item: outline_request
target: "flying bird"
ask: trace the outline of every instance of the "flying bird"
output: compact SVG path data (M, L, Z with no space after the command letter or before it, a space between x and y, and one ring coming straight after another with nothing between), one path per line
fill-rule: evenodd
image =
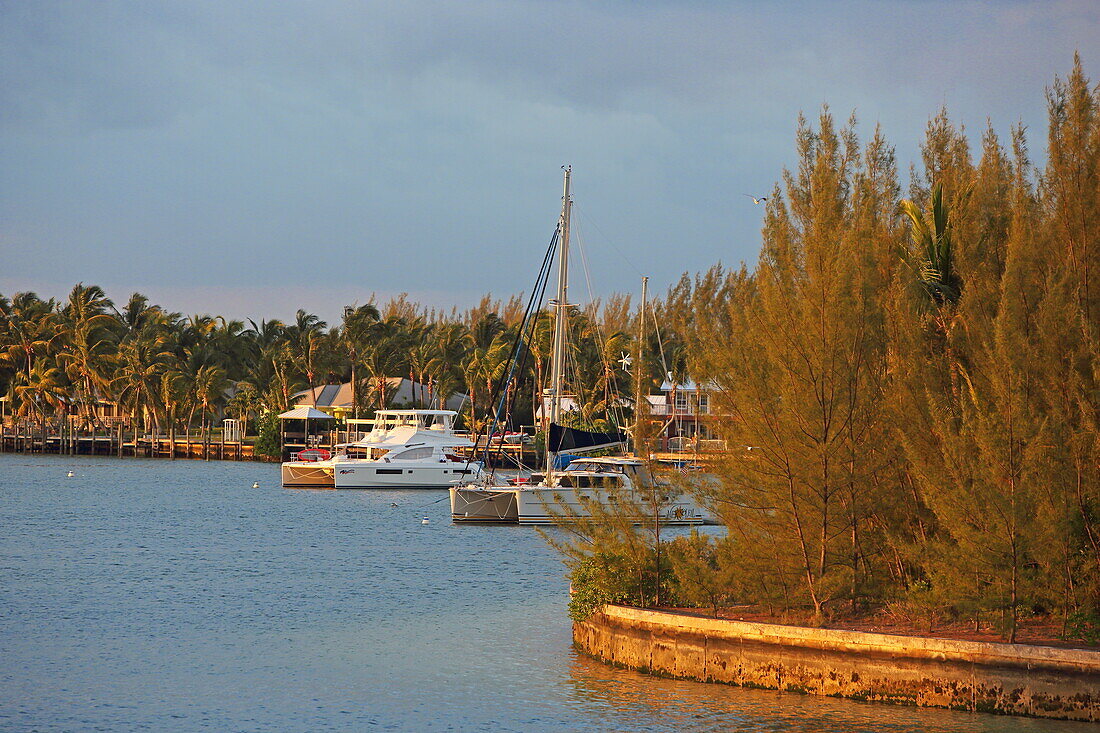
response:
M758 197L747 194L742 194L752 199L754 204L760 204L766 201L768 197Z

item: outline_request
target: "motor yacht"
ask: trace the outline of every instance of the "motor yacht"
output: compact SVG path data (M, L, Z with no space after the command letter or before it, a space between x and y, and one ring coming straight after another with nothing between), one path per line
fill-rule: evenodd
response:
M378 410L372 431L361 440L339 445L332 456L322 449L309 449L299 452L282 464L283 487L356 489L420 488L431 489L448 488L456 482L468 481L480 476L481 463L468 459L466 454L474 445L469 439L453 430L456 412L448 410Z

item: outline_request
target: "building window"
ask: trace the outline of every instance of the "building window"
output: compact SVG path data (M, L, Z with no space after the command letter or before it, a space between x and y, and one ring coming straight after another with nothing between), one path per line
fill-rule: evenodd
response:
M705 394L700 394L698 397L698 406L699 404L698 413L701 414L709 414L709 395Z
M687 412L689 409L689 395L683 392L677 392L675 396L675 408L677 412Z

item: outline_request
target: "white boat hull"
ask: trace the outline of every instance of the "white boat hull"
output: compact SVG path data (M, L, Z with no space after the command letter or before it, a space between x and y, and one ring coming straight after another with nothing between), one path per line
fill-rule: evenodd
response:
M336 489L442 489L449 488L457 482L467 481L477 474L477 467L455 462L400 466L395 463L365 461L336 461L334 475Z
M282 485L287 488L335 488L333 463L329 461L321 462L293 461L283 463L281 467L281 475Z
M507 490L483 489L467 486L465 487L452 487L450 491L452 518L455 522L512 524L518 522L518 515L515 492Z

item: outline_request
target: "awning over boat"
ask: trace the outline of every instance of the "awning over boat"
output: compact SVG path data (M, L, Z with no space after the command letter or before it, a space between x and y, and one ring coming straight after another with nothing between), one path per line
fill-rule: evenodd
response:
M327 419L331 420L336 418L312 407L304 406L300 406L278 415L278 419Z
M599 449L625 443L628 436L618 431L605 433L584 431L551 423L550 427L549 446L552 453L569 452L576 453Z

